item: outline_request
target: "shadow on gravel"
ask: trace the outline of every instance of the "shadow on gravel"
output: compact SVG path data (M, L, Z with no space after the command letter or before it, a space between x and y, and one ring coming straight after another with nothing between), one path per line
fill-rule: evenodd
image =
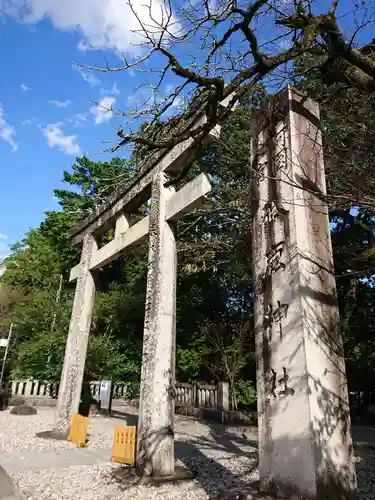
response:
M367 425L355 425L352 429L356 462L356 466L359 500L373 500L375 497L375 428Z
M138 417L137 415L124 412L115 410L112 410L111 415L111 416L107 418L115 418L120 420L124 420L124 424L130 426L137 426L138 422Z
M177 442L175 448L176 458L180 460L194 475L198 483L210 498L241 498L241 494L257 493L257 483L244 480L245 477L253 472L256 468L256 463L254 463L254 455L246 467L245 471L242 467L240 471L231 470L229 463L234 458L229 456L221 458L220 462L204 454L200 446L201 442L198 440L193 442L189 441ZM207 448L215 449L215 445L210 442ZM219 451L225 451L220 443ZM228 461L228 467L224 464Z
M358 500L373 500L375 497L375 426L363 425L353 425L352 430L354 444L356 468L358 487ZM248 438L244 433L239 435L227 428L225 432L220 432L215 425L210 426L210 436L213 441L202 439L198 439L196 443L201 450L206 446L221 451L226 451L237 456L242 455L247 458L258 461L257 451L258 445L257 440ZM236 491L241 492L249 491L248 485L242 489L240 484ZM248 445L255 449L251 452L242 449ZM236 482L233 478L229 478L230 483L229 490ZM221 498L232 498L224 496ZM211 493L205 488L208 494ZM253 490L253 484L250 489Z
M176 441L175 446L176 459L180 460L184 466L194 474L196 481L211 499L235 499L248 498L249 493L254 498L271 498L266 496L257 494L258 484L252 480L251 476L257 468L258 456L258 444L256 438L246 436L246 430L237 432L233 428L205 422L209 430L209 435L199 436L192 436L183 431L178 433L183 440ZM375 499L375 426L354 425L353 434L358 485L358 499ZM139 479L134 470L124 467L111 471L111 479L117 482L124 490L139 483ZM125 420L127 425L137 425L138 415L114 411L112 417ZM241 461L241 471L236 470L233 465L234 456ZM219 455L218 459L208 455Z
M194 437L185 432L177 432L183 440L175 441L175 456L194 476L196 481L210 498L216 498L219 493L221 498L241 498L240 494L256 493L258 485L244 479L256 470L257 460L256 442L243 435L233 432L228 427L225 432L222 425L205 423L209 428L209 436L198 436ZM108 476L109 480L117 482L120 488L126 490L139 484L140 480L133 469L119 467L111 471ZM129 425L137 425L137 415L119 411L113 411L111 417L123 420ZM233 467L233 457L241 457L242 461L241 471L236 471ZM216 454L223 454L219 461L209 456L212 452ZM232 462L232 468L229 467Z
M190 471L193 475L197 484L204 490L210 499L236 499L247 498L247 496L241 497L241 495L246 495L251 493L255 496L258 490L258 483L254 483L244 482L243 477L254 470L257 465L249 466L248 472L242 470L237 473L231 470L224 465L211 458L206 456L202 451L197 448L196 444L188 441L183 442L177 442L175 447L176 459L180 460L186 469ZM134 468L118 467L105 474L107 481L112 482L116 482L121 491L126 491L142 483L151 487L157 487L166 483L163 480L158 483L151 482L144 483L137 475ZM182 481L191 481L191 478L181 479L178 478L167 482L179 484ZM178 467L175 468L178 476Z
M125 491L132 487L137 486L140 482L140 477L136 474L135 469L123 466L119 466L118 468L115 468L110 471L104 474L104 478L110 483L114 482L117 483L118 487L121 491Z

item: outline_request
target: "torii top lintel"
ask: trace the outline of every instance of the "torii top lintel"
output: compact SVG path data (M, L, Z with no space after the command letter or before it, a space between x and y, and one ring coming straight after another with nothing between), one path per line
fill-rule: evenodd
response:
M117 188L94 212L84 219L70 231L71 245L76 245L80 244L87 233L99 233L104 232L111 227L116 216L121 211L126 211L138 206L149 199L151 183L154 176L160 172L165 172L170 174L177 175L183 170L189 167L194 161L202 148L206 147L209 142L218 138L220 133L220 127L216 126L203 139L198 141L191 138L187 139L168 150L160 150L149 157L147 163L127 182ZM204 124L206 120L206 115L200 114L194 124L194 126L199 126Z
M78 223L70 232L71 242L73 246L80 244L87 233L102 233L113 226L113 222L117 214L122 211L130 211L144 202L150 197L152 179L158 172L163 172L178 176L181 171L190 167L199 153L213 140L220 139L220 126L216 125L205 137L198 139L189 138L169 149L155 151L148 155L139 171L127 182L121 185L100 205L96 208L94 212ZM191 129L204 125L207 121L206 115L202 108L202 103L199 98L196 103L191 104L188 115ZM236 97L236 93L232 92L219 104L230 112L238 106L238 102L233 103Z

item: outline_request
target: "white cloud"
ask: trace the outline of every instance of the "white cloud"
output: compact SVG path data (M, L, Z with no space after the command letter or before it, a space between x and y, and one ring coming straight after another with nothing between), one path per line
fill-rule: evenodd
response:
M50 100L49 103L54 105L58 108L66 108L70 105L72 101L70 100L61 101L57 100Z
M100 100L96 106L90 108L90 112L94 117L94 122L96 125L107 122L113 117L112 105L116 102L116 99L112 97L106 96Z
M114 95L120 95L120 91L118 87L116 81L113 85L111 90L110 93Z
M290 7L295 8L295 2L292 0L279 0L275 2L277 7Z
M80 74L83 79L92 87L98 86L101 82L99 78L92 72L94 71L87 71L80 67L74 66L72 67L77 70Z
M8 236L3 233L0 233L0 240L4 240L8 238Z
M67 0L63 1L51 0L0 0L0 15L5 14L14 17L20 21L30 23L36 23L46 18L50 20L56 28L66 31L74 30L79 32L82 37L78 47L82 50L99 49L113 49L118 52L137 53L143 49L139 46L132 45L132 43L139 43L140 39L135 30L139 29L139 23L125 0ZM146 24L150 24L149 9L150 2L153 17L161 22L164 0L140 0L134 0L133 5L139 19ZM153 28L148 26L148 30L152 32ZM175 29L179 28L174 24Z
M84 122L88 121L87 120L87 113L75 113L73 116L73 117L67 119L66 121L71 124L75 128L79 127L83 127Z
M0 104L0 139L9 144L13 152L16 152L18 149L18 145L15 140L15 135L16 133L14 127L8 124L5 118L5 115L3 107L1 103Z
M23 82L20 86L21 90L25 92L31 89L25 84Z
M289 39L282 39L279 43L279 48L283 51L285 51L291 48L292 44L292 41Z
M78 120L86 121L87 119L87 113L76 113L75 116Z
M37 119L36 117L31 117L33 118L25 120L20 124L25 125L30 125L34 123Z
M110 94L115 95L120 95L120 91L116 82L115 82L110 90L104 88L100 89L100 93L103 95L106 94L106 95Z
M44 136L46 137L49 147L52 148L56 147L65 153L69 155L77 155L81 152L79 144L77 142L77 135L72 135L68 136L64 134L61 128L62 124L60 121L59 123L47 125L43 130Z

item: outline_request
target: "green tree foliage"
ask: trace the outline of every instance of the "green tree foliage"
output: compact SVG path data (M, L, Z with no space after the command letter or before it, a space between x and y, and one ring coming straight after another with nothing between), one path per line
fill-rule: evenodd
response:
M308 76L296 82L297 86L319 102L320 108L324 140L326 162L327 184L331 208L345 208L352 205L375 210L375 178L373 174L375 129L375 94L371 92L359 92L352 88L349 81L345 84L338 82L327 81L322 77L319 69L313 69L318 66L317 57L307 55L296 62L298 73L305 73L309 69Z
M126 180L131 174L131 164L118 158L113 159L110 163L95 163L84 157L77 159L70 172L64 172L64 181L70 185L70 190L55 190L55 195L58 199L62 209L58 212L48 212L39 228L31 230L22 241L13 248L13 253L5 261L6 270L1 280L2 290L0 325L4 331L12 320L15 324L16 341L11 352L11 365L15 376L40 378L48 380L59 379L62 364L74 288L67 283L68 271L77 262L77 253L69 245L69 231L78 220L92 211L116 186L119 181ZM109 330L98 331L102 323L99 317L94 313L93 330L90 339L85 377L101 378L106 375L116 378L131 368L123 347ZM59 303L55 301L61 273L64 277L63 291ZM101 296L99 292L97 302L101 304Z
M375 289L374 284L375 256L375 178L374 173L375 109L375 95L370 92L356 92L351 86L349 81L345 83L333 81L316 69L320 65L316 57L306 55L296 62L296 66L300 73L308 72L304 79L295 82L302 89L319 102L324 140L328 196L332 226L332 237L339 303L342 323L349 388L354 391L363 391L363 408L366 408L373 397L375 373L374 314Z
M32 340L28 340L22 343L19 350L17 360L13 372L14 378L30 378L55 381L59 380L61 372L65 349L66 337L65 333L61 334L51 334L51 332L43 332L36 335ZM129 363L117 340L106 334L101 335L90 335L85 370L85 380L100 380L104 378L110 378L115 381L120 379L124 374L133 368Z
M177 337L177 375L179 380L211 380L229 376L233 380L232 372L212 371L212 363L222 363L217 356L216 347L210 344L206 326L223 323L228 332L236 329L248 312L250 289L248 281L250 267L240 267L247 259L241 253L246 237L247 223L242 223L244 207L233 203L246 183L248 150L248 129L245 125L249 111L239 110L224 127L228 139L226 147L214 146L201 160L192 175L200 168L214 175L214 195L201 210L187 218L178 226L179 256ZM18 342L12 357L13 376L49 379L58 379L61 369L74 287L67 283L68 269L77 262L77 254L69 247L69 229L81 218L90 212L121 182L125 181L133 172L132 164L115 158L110 164L90 162L87 158L78 158L63 180L70 186L67 190L54 190L62 211L47 213L40 227L30 232L7 261L3 282L11 291L18 290L28 294L27 299L16 304L10 312L8 307L2 318L4 325L12 319L17 324ZM110 376L135 382L139 381L143 329L147 263L147 246L127 251L126 257L107 266L99 275L85 375L86 379ZM241 370L235 370L235 376L254 379L254 369L250 363L246 374L247 357L240 362ZM61 272L64 276L64 285L59 305L54 302ZM237 352L238 343L233 332L233 353ZM231 339L225 349L230 350ZM237 152L233 157L229 150ZM233 253L233 241L237 249ZM56 323L52 329L53 316ZM235 325L230 329L231 320Z
M43 236L39 230L31 230L23 241L12 248L13 252L6 260L6 271L3 276L2 281L6 284L21 288L27 293L37 289L51 289L54 285L54 276L58 275L60 270L59 261L59 256L54 250L47 238Z
M213 191L202 206L178 224L177 232L178 244L177 339L176 374L179 381L205 381L228 380L231 384L233 406L253 406L255 399L255 365L252 308L249 142L249 121L253 107L257 107L265 96L261 88L256 96L246 96L244 108L236 110L222 126L222 140L209 148L180 183L185 182L202 170L212 175ZM17 340L11 352L11 366L14 376L59 380L74 289L68 282L68 271L77 261L77 252L69 246L69 231L78 220L90 213L118 184L127 180L134 172L133 163L116 158L108 163L98 163L79 157L70 171L63 174L69 188L54 191L62 210L48 213L39 228L31 230L8 258L0 289L0 327L4 330L14 321ZM357 163L363 160L371 163L372 119L365 114L372 104L343 88L336 94L322 83L312 70L308 79L298 83L322 103L322 118L326 136L326 159L331 208L332 233L340 308L342 320L350 388L370 393L375 370L375 348L372 332L375 326L375 294L373 286L373 232L374 214L362 183L358 192L353 189ZM108 377L130 381L136 389L139 382L147 269L147 245L127 251L125 256L100 271L85 373L86 380ZM65 279L59 304L55 299L61 273ZM352 144L362 150L346 157L341 153ZM351 161L347 178L342 174L347 158ZM366 124L359 137L356 126L362 123ZM342 120L342 110L350 115ZM109 240L114 235L110 233L104 237ZM137 155L142 155L142 148L138 148ZM305 60L298 64L312 63Z
M77 262L78 256L76 251L69 245L69 230L81 219L90 213L102 202L104 198L112 192L119 183L124 182L131 176L132 170L131 164L119 158L113 158L110 162L104 163L91 161L86 157L76 158L76 162L72 167L72 171L63 171L63 181L69 185L69 190L57 189L53 192L63 210L59 211L47 212L45 220L40 225L40 230L60 256L62 271L66 272Z

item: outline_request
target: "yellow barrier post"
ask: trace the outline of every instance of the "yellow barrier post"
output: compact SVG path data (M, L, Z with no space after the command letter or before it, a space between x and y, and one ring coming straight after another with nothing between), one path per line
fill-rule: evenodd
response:
M77 413L72 416L72 422L68 436L68 440L75 443L79 447L84 447L86 443L86 440L88 428L88 418L80 415Z
M132 467L136 466L135 465L136 435L136 426L116 426L114 434L113 453L111 458L111 462L126 464Z

